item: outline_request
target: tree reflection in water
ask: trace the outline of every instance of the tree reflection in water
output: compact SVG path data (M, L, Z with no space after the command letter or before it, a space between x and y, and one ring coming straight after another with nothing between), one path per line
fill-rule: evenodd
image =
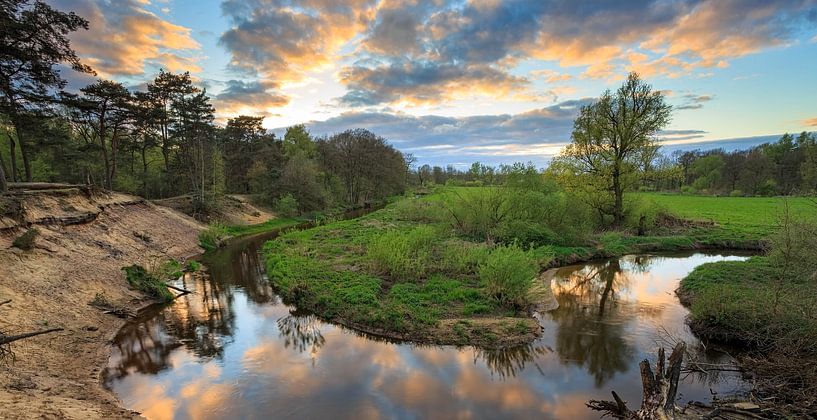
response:
M321 332L319 318L312 314L308 313L298 313L298 311L293 311L288 315L277 320L277 325L285 347L294 349L301 353L309 350L312 355L315 355L320 348L325 344L325 339Z
M185 275L182 281L182 287L193 292L177 299L172 305L150 311L143 315L144 321L128 323L120 332L114 342L116 346L105 374L106 380L120 378L134 372L155 374L169 366L169 358L174 349L183 346L196 356L203 358L222 358L225 344L232 340L236 317L232 307L234 299L232 290L221 283L199 276Z
M659 315L654 311L645 311L633 302L622 302L621 292L630 287L630 279L621 266L620 260L616 259L601 263L588 265L564 275L557 275L553 283L554 292L560 307L548 314L557 325L555 349L564 361L582 366L593 376L596 386L600 387L618 373L626 372L633 363L635 352L631 343L627 342L625 331L626 324L639 313L654 316ZM635 272L646 272L649 268L650 258L639 258L632 261L631 265Z
M482 360L490 371L492 375L496 375L502 380L514 377L523 370L528 363L533 363L537 370L544 375L543 371L536 362L537 358L553 352L547 347L534 345L533 344L503 349L492 349L488 350L478 349L474 349L474 364L476 364L478 359Z

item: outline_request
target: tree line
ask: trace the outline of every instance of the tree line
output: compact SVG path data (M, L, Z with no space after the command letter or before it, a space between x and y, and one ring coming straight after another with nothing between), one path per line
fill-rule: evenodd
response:
M7 182L34 181L81 183L142 195L147 198L162 198L191 194L194 214L203 215L217 211L223 193L254 194L271 203L285 202L289 211L309 211L354 205L402 192L405 186L406 160L383 138L360 128L316 139L302 125L289 128L281 140L262 127L263 117L243 116L229 119L223 127L215 123L215 111L206 90L196 85L189 73L161 72L142 89L133 90L116 81L100 79L74 93L63 91L68 84L61 74L61 66L69 65L74 71L94 75L93 69L83 63L70 46L69 33L88 29L88 21L72 12L61 12L40 1L1 1L0 6L0 128L0 192L7 190Z

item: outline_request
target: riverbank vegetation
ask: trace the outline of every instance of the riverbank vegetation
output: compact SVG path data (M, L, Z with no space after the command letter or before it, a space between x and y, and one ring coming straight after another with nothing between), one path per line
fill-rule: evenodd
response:
M738 356L745 367L756 375L755 381L762 396L775 398L778 405L796 415L812 413L817 403L817 317L817 220L817 209L812 202L811 213L793 212L791 204L783 200L774 232L769 238L769 248L766 254L741 262L721 262L705 264L697 268L680 282L679 295L685 303L691 306L690 324L699 335L717 341L739 343L749 351Z

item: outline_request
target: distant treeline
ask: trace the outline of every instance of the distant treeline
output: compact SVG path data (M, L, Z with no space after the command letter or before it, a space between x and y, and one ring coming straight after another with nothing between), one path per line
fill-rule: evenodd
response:
M777 142L762 144L748 149L727 152L722 149L677 151L664 156L657 147L640 165L640 180L634 184L641 190L652 191L681 191L685 193L694 193L743 196L761 196L811 194L817 192L817 138L814 133L804 132L796 136L785 134ZM465 186L494 185L501 184L520 164L491 166L475 162L466 170L457 169L452 164L445 167L424 165L412 170L414 183L429 183Z

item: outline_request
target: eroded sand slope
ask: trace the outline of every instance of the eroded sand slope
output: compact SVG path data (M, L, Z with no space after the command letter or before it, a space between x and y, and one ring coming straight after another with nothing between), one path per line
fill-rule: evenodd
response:
M118 407L115 398L100 385L100 373L108 358L110 341L125 321L88 304L99 292L114 306L134 310L149 303L142 294L129 288L120 267L136 263L147 266L169 257L181 259L198 254L197 235L203 227L192 219L177 212L125 194L92 192L79 188L65 188L37 191L17 191L0 206L0 291L0 302L11 299L11 303L0 306L0 331L11 334L61 326L65 330L12 343L15 361L0 361L0 418L108 418L129 417L133 414ZM11 247L12 241L32 226L41 231L32 250L24 251Z

